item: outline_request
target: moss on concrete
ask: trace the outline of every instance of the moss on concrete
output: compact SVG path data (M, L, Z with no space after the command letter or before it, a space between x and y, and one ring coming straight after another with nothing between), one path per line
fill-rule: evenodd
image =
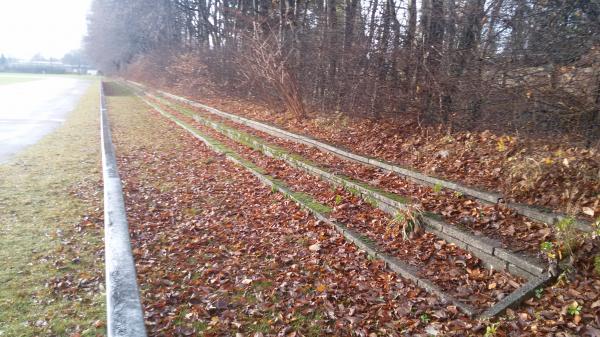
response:
M328 206L322 204L314 200L310 195L300 192L293 192L292 195L293 198L298 201L306 207L314 211L325 215L329 214L332 210L332 208Z

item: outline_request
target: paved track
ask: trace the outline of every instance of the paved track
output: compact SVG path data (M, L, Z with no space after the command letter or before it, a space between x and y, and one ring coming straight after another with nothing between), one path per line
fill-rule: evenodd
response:
M0 86L0 162L5 162L12 156L26 147L35 143L62 123L66 119L69 112L73 110L75 106L91 82L87 80L64 77L49 77L38 80L5 85Z

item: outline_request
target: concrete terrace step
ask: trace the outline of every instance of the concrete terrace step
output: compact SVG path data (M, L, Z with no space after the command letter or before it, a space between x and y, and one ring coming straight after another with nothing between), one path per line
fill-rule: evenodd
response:
M388 268L403 277L411 280L427 291L437 296L446 303L451 303L469 316L477 316L477 311L472 307L460 301L445 292L430 281L419 277L415 268L404 263L398 259L385 253L375 244L356 231L340 223L330 220L327 214L319 210L327 206L315 207L316 201L307 202L306 198L299 198L287 185L263 173L261 169L243 159L236 153L219 142L201 133L196 129L163 110L158 106L146 100L142 100L164 116L183 128L216 152L223 154L230 160L242 166L258 178L264 184L287 196L300 206L308 210L318 219L331 226L337 231L343 235L345 239L355 244L359 249L363 250L369 255L383 261ZM519 303L534 293L535 289L545 285L551 278L545 275L540 277L533 277L525 284L486 310L478 315L482 318L490 318L503 313L506 309Z
M254 175L264 184L287 196L300 206L309 211L318 219L331 226L344 236L349 241L353 243L360 249L364 251L371 256L383 260L390 269L407 279L411 280L428 291L438 296L446 302L455 305L467 315L472 316L476 315L476 310L468 305L447 294L438 287L430 282L418 276L416 270L400 261L382 252L382 250L357 232L340 223L329 220L327 214L321 212L318 207L313 206L318 203L314 201L307 202L305 198L300 198L287 186L283 183L265 174L259 169L250 165L235 152L217 141L207 136L202 134L197 130L176 118L151 102L144 100L145 103L149 105L164 116L189 132L195 137L200 140L215 152L225 155L227 159L243 167Z
M267 133L271 135L318 148L319 149L336 155L342 158L377 167L387 171L399 174L421 184L430 185L438 185L470 196L480 201L493 204L504 202L505 198L500 193L488 191L447 180L426 175L420 172L375 158L356 154L346 149L326 143L308 136L296 134L265 123L256 121L219 110L192 100L163 91L157 90L158 93L164 96L210 112L220 116ZM531 219L553 225L562 220L570 217L564 213L554 212L545 208L510 202L505 205L518 213ZM575 224L579 230L589 232L593 230L592 224L586 220L576 219ZM136 82L128 81L130 83L145 90L145 85Z
M344 176L331 173L308 160L297 155L288 153L285 149L268 143L262 139L214 121L202 117L189 111L179 110L181 112L193 118L198 122L219 132L234 140L261 152L268 156L282 160L295 167L303 170L335 185L341 186L369 202L374 206L395 217L400 210L410 211L410 198L381 190L366 183L357 181ZM533 279L542 276L546 269L541 261L508 250L499 242L483 236L472 234L453 225L444 222L439 215L431 213L425 213L421 218L425 225L425 229L443 239L456 245L461 248L471 252L483 261L487 267L497 270L503 270L529 279ZM155 96L150 96L163 102L165 101Z

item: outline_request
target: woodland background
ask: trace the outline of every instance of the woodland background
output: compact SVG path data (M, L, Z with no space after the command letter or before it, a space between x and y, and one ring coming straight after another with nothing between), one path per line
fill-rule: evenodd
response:
M597 146L600 134L600 1L589 0L272 0L95 0L89 22L87 52L105 73L127 73L159 80L165 85L183 86L197 92L217 90L235 96L259 101L303 119L312 113L340 114L378 119L391 117L419 125L438 125L447 130L486 130L533 135L566 136L584 146Z

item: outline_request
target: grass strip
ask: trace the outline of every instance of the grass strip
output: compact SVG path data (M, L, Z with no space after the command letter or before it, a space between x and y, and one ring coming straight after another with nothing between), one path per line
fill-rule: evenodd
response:
M100 178L99 125L98 115L99 103L99 82L95 81L89 88L63 125L7 163L0 165L0 336L66 336L77 333L83 336L96 336L104 334L105 307L104 302L101 219L99 185Z

